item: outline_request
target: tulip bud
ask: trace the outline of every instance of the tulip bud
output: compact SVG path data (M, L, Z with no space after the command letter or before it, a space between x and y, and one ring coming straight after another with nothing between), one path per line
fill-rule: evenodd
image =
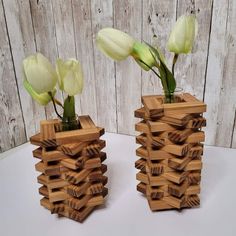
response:
M177 21L170 35L167 45L168 49L170 52L174 52L176 54L185 53L185 54L189 53L192 49L195 37L196 37L197 33L198 24L195 16L191 15L188 16L182 15Z
M48 92L53 90L57 82L57 77L56 73L51 64L46 57L39 53L35 53L37 54L29 56L23 60L23 70L25 78L35 91L39 94Z
M143 43L135 42L134 47L133 45L133 50L132 55L136 61L143 69L147 71L154 66L158 64L157 63L154 57L150 51L150 50L149 46Z
M51 98L49 94L45 92L45 93L38 94L32 87L27 80L24 80L23 85L24 83L24 86L27 91L35 101L39 103L40 105L44 105L44 106L48 104L51 100ZM55 87L52 91L52 95L54 96L56 92L56 91Z
M69 59L66 61L61 60L63 59L58 59L56 65L56 69L58 76L58 80L60 89L65 91L68 95L72 96L82 92L83 86L83 76L82 69L79 62L77 60L73 59Z
M96 43L99 49L106 55L112 58L113 59L118 61L126 59L130 54L131 53L133 48L134 40L132 37L125 33L116 29L112 28L105 28L101 30L100 30L97 35Z

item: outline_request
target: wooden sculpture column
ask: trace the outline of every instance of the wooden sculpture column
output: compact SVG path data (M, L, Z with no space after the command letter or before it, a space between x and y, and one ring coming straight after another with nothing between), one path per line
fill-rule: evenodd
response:
M58 119L41 121L40 133L30 138L32 144L40 147L33 151L33 156L40 159L40 162L36 164L35 169L42 173L38 177L38 182L43 185L39 189L39 193L44 196L41 200L41 205L45 207L53 213L67 217L77 221L82 222L95 207L104 203L104 198L107 194L108 190L105 186L107 182L107 177L103 175L107 169L106 165L102 164L106 157L106 153L101 151L105 146L105 141L100 139L100 136L104 134L104 129L95 126L95 125L89 116L80 116L79 119L81 125L81 129L70 131L61 131L61 125Z
M200 202L199 196L202 164L203 144L205 137L202 127L206 126L206 120L202 115L206 110L206 105L189 94L186 93L178 97L180 102L168 104L163 103L163 96L143 96L142 101L143 107L135 111L135 116L143 120L136 124L135 130L142 133L136 137L136 142L141 145L135 152L140 159L136 161L135 166L139 171L136 177L139 182L136 189L146 195L150 207L153 211L169 209L176 209L199 206Z

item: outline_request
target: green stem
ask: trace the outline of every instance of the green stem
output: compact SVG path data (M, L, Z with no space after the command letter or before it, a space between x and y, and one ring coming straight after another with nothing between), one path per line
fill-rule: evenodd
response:
M160 75L151 67L143 61L141 59L140 62L144 64L146 66L151 70L153 71L155 75L161 79Z
M174 54L172 65L172 73L174 77L174 71L175 65L177 61L179 54Z
M60 119L62 119L62 115L61 117L57 110L56 106L53 95L52 96L52 92L48 92L48 93L52 100L53 105L55 112Z

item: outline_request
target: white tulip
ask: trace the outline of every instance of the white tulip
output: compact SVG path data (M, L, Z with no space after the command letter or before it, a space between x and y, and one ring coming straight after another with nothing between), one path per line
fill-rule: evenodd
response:
M56 72L51 64L46 57L39 53L35 53L37 54L29 56L23 60L23 70L25 78L35 91L39 94L51 91L53 90L57 82L57 77Z
M133 49L134 42L135 42L133 38L127 34L119 30L112 28L105 28L101 30L100 30L97 35L96 43L99 49L106 55L112 58L113 59L118 61L126 59L131 53Z
M193 46L194 40L197 34L198 24L195 16L191 15L188 16L182 15L177 21L170 35L167 45L169 51L178 54L182 53L186 54L190 52L191 52Z
M83 86L83 76L82 69L80 64L77 60L73 59L69 59L65 61L61 60L63 59L58 59L56 65L56 69L58 76L58 80L60 89L65 91L68 95L72 96L82 92Z

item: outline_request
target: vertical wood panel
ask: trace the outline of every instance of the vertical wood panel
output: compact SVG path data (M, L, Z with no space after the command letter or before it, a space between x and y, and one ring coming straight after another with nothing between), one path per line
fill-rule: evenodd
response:
M142 20L143 28L143 40L150 43L155 46L156 42L163 53L169 63L172 59L172 55L167 51L166 46L172 26L176 19L176 0L168 0L164 1L160 0L148 0L143 2L143 22ZM142 94L158 94L162 93L162 89L160 79L155 76L153 72L149 71L142 71ZM153 38L155 35L157 39L153 40Z
M12 60L11 50L10 48L7 30L4 11L2 1L0 1L0 36L0 121L1 125L0 134L0 152L4 151L10 148L21 144L26 141L24 122L22 116L21 106L20 104L15 77L14 70L14 66Z
M183 14L190 13L195 13L198 21L198 26L199 30L195 41L193 49L193 53L188 55L182 54L180 55L176 65L176 73L177 86L182 87L184 90L193 94L200 99L203 99L205 79L206 66L208 53L208 47L210 27L211 20L212 4L212 0L182 0L178 1L177 14L178 17Z
M58 55L57 48L56 35L55 28L54 19L51 0L39 0L41 1L34 0L30 0L31 11L36 42L36 48L38 52L40 52L47 57L50 61L50 62L54 64L56 59ZM52 103L51 103L46 106L46 115L48 119L51 118L55 118L56 116L53 108ZM62 95L60 91L58 91L56 97L60 100L62 100Z
M235 78L236 68L236 24L236 2L233 0L225 0L223 1L214 1L211 36L206 84L205 97L205 101L208 105L207 120L208 118L207 135L207 144L230 147L233 135L232 135L234 123L236 96L236 82Z
M93 42L92 37L91 11L91 2L83 0L72 0L72 4L74 20L75 36L77 54L78 58L82 65L84 73L85 83L84 89L81 98L81 110L82 114L89 114L96 123L97 121L97 108L96 93L97 87L95 79L94 68ZM101 100L97 102L102 102Z
M141 71L140 67L136 64L132 58L127 59L127 60L116 63L117 101L118 132L126 134L134 134L134 125L136 120L133 113L135 109L141 105ZM123 1L113 1L114 7L114 26L119 29L128 33L138 40L141 40L142 30L141 24L142 20L142 0L127 0Z
M74 21L73 16L72 5L71 0L52 0L53 10L55 23L56 35L58 54L59 57L65 60L71 58L77 58L76 51L75 37L74 26ZM76 112L77 114L81 114L80 100L80 95L76 95L75 98L76 108ZM81 59L83 58L80 58L80 63L82 63Z
M39 130L39 121L45 118L45 112L44 107L38 105L30 96L25 90L23 86L22 69L22 60L27 56L31 54L35 53L36 50L30 9L29 1L9 0L3 0L9 34L9 38L11 46L13 59L15 67L17 83L21 102L25 125L27 137L28 138L34 134Z
M108 0L91 0L92 24L93 37L94 53L94 58L95 78L97 87L96 88L96 98L99 102L97 103L98 119L98 125L106 127L106 131L115 132L117 131L116 114L116 92L115 69L114 62L109 58L106 57L97 49L95 41L97 32L102 28L107 27L113 27L113 14L112 1Z

